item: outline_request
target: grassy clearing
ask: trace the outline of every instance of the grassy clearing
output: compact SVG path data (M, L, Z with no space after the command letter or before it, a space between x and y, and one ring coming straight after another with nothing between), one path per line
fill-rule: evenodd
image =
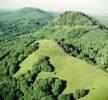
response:
M40 58L41 57L45 56L49 56L51 64L53 64L55 68L55 72L52 73L42 72L38 75L38 80L39 78L54 77L58 77L67 81L67 86L65 90L64 89L64 93L69 93L75 91L77 89L90 89L90 93L88 95L81 99L82 100L108 100L108 94L107 96L108 90L108 74L103 71L96 66L91 65L86 63L85 62L78 59L70 56L66 54L63 50L55 41L51 40L44 40L40 41L37 41L41 44L39 46L39 50L35 51L35 52L28 56L28 58L23 61L20 65L21 67L19 71L15 74L15 77L17 77L26 72L32 69L32 65L37 62Z
M39 48L40 49L34 52L30 55L29 54L28 58L23 61L20 65L21 68L20 69L14 76L17 77L26 72L27 72L27 71L32 69L32 65L37 62L38 62L39 59L44 56L48 56L52 58L55 56L58 56L56 57L61 56L66 56L66 55L62 49L63 48L59 48L58 44L56 43L52 40L44 40L40 41L36 41L40 43Z

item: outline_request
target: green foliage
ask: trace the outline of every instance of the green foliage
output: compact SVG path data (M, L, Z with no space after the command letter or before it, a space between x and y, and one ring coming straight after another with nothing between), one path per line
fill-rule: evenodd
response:
M0 95L3 100L8 100L17 99L24 94L17 88L17 80L13 78L9 77L11 78L7 78L3 84L1 88L1 84L0 87Z
M77 12L68 11L64 13L59 16L52 21L49 25L54 26L58 25L59 26L63 25L64 27L64 25L67 26L94 26L104 28L104 25L101 25L100 22L93 18L89 16L84 14L85 13Z
M56 79L53 85L53 87L52 91L55 96L58 96L63 90L66 86L65 82L59 81L61 80Z
M43 57L43 58L39 60L39 62L34 64L33 67L33 71L40 71L38 72L42 71L46 72L50 72L54 71L54 69L53 65L51 65L49 61L49 57Z
M46 96L41 99L42 100L57 100L52 96L54 95L48 95L50 96Z
M28 80L27 80L24 78L23 77L19 84L19 81L11 77L19 70L19 65L29 54L38 49L39 45L34 43L34 45L31 44L34 42L35 42L36 38L35 36L29 35L21 35L19 36L14 38L13 36L12 40L8 39L6 41L8 42L1 41L0 44L1 44L0 47L0 52L3 52L1 53L0 54L0 84L1 82L0 87L0 95L3 100L11 100L15 99L18 100L18 98L23 96L23 92L27 90L29 88L28 84L29 86ZM4 37L6 36L1 36Z
M52 93L54 92L52 92L54 87L53 88L53 84L56 84L57 80L61 82L62 84L66 84L63 82L64 81L57 78L48 78L46 79L40 79L36 81L35 79L35 83L34 81L32 88L28 88L30 89L25 93L24 98L24 99L28 100L28 96L30 99L31 100L31 99L40 100L56 100L56 96ZM59 85L58 85L57 84L58 88L62 87ZM58 96L60 94L59 92ZM61 93L63 90L62 88L62 90Z
M73 94L61 94L63 95L59 95L58 100L75 100L73 96Z
M73 94L73 95L75 99L79 99L79 98L83 97L88 94L89 90L76 90Z

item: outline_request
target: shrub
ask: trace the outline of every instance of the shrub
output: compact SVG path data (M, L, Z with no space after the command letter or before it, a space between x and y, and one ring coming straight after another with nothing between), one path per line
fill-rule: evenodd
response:
M73 94L63 94L58 96L58 100L75 100L73 96Z
M76 90L73 94L73 95L75 99L79 99L79 98L83 97L89 93L89 90Z

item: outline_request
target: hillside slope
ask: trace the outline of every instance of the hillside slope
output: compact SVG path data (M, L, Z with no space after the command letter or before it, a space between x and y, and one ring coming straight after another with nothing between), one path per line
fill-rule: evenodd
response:
M108 61L107 57L108 45L108 29L104 26L98 21L93 18L91 18L88 16L84 14L77 12L66 12L59 16L53 20L50 24L46 26L41 30L35 33L38 36L45 39L53 39L57 41L60 45L60 46L64 48L65 52L72 56L74 56L87 61L87 62L100 65L107 71L108 69L108 65L107 61ZM94 23L95 21L95 25ZM75 24L72 24L73 23Z
M57 77L59 78L67 81L67 86L63 93L69 93L73 92L77 89L90 89L90 93L86 96L85 96L84 100L91 100L92 97L92 100L107 100L108 98L107 94L106 94L108 91L108 87L107 83L108 81L108 77L107 73L106 73L100 69L96 66L90 65L86 63L83 61L77 59L66 54L63 50L55 41L51 40L41 40L43 41L38 41L40 45L39 46L39 50L38 50L30 55L29 55L27 59L26 59L20 64L21 68L20 69L15 75L15 77L19 77L20 75L25 73L29 70L31 70L34 63L38 62L38 61L41 57L48 56L50 59L51 64L55 66L55 71L54 73L46 72L42 72L38 75L38 79L43 78L43 79L49 77Z

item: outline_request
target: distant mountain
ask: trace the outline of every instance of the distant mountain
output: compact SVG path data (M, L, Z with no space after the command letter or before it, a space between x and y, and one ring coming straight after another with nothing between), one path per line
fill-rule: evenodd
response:
M3 12L9 12L9 10L4 9L0 9L0 13Z
M92 26L105 27L101 24L99 24L101 23L97 20L81 12L78 12L68 11L66 12L65 12L56 18L52 21L51 25L61 25L76 26Z
M36 19L45 18L49 18L53 16L50 16L50 14L46 12L36 8L30 8L26 7L28 8L23 8L14 12L9 12L11 13L8 12L6 12L2 13L4 12L0 13L0 17L1 17L3 16L3 14L7 14L8 13L8 15L9 16L6 16L2 19L0 18L1 21L2 20L4 19L5 20L9 19L7 20L11 21L12 20L25 19Z
M40 28L41 28L49 22L47 21L50 21L53 17L53 16L46 12L36 8L23 8L19 10L14 12L1 12L0 15L0 30L7 33L13 32L20 33L30 33L35 31L39 29Z

